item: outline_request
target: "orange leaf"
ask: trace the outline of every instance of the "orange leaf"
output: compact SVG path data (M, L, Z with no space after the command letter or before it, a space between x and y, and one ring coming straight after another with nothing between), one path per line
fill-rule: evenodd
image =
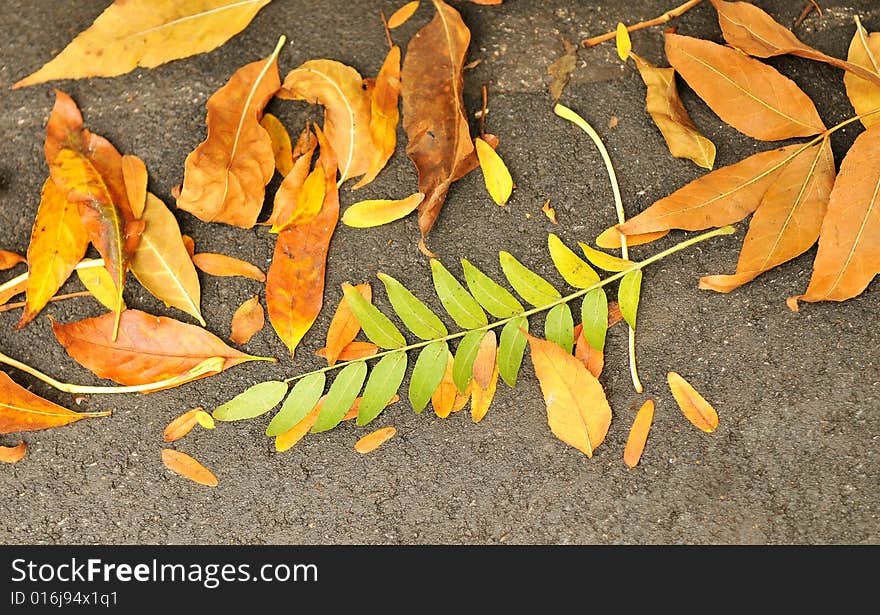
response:
M496 367L497 339L494 331L488 330L482 339L473 363L473 377L479 387L483 389L488 388Z
M142 385L185 375L208 359L224 358L221 371L250 360L271 360L244 354L226 345L218 338L202 328L165 317L158 317L136 310L126 310L122 315L118 341L111 341L113 314L66 324L53 323L53 332L72 358L101 378L107 378L124 385ZM202 373L195 378L206 377L212 373Z
M193 263L202 271L210 275L220 277L227 277L238 276L253 279L260 282L266 281L266 276L259 268L252 264L237 258L222 254L214 253L199 253L192 256Z
M365 454L374 450L396 435L396 429L393 427L385 427L370 433L360 438L355 445L354 449L361 454Z
M353 341L344 347L336 358L336 361L353 361L369 357L374 355L379 351L379 347L371 342L357 341ZM315 354L328 360L328 348L324 348L317 350Z
M26 291L27 283L27 277L10 284L9 281L0 286L0 306L4 305L13 297Z
M191 259L195 253L195 244L193 239L188 235L182 235L182 240L185 247Z
M387 25L389 29L394 29L399 27L409 20L419 7L420 3L418 0L414 0L405 4L395 11L387 20Z
M608 303L608 327L610 328L623 320L623 318L618 302L613 301Z
M446 369L440 384L431 396L431 403L436 415L440 418L447 418L454 410L457 398L459 394L458 389L453 380L453 373L454 357L450 351L448 355Z
M263 308L260 303L259 296L255 296L244 302L236 311L232 319L230 340L239 345L245 344L257 333L262 330L265 324L265 316Z
M194 482L211 487L215 487L219 484L216 476L196 459L184 453L170 449L163 449L162 454L162 460L164 465L169 469L177 474Z
M273 209L267 223L272 226L273 232L277 232L287 225L291 221L298 206L299 196L304 184L310 173L312 159L317 142L308 126L303 134L306 140L301 135L298 147L301 142L306 149L297 155L293 161L291 170L286 175L275 195Z
M128 201L133 217L137 219L141 219L146 203L148 177L148 173L144 162L136 156L132 155L122 155L121 168Z
M17 463L19 461L27 454L27 446L23 441L19 441L19 444L13 447L0 446L0 462L11 464Z
M293 166L293 160L292 143L288 131L278 118L270 113L266 113L260 121L260 125L266 130L269 135L272 146L276 169L282 176L286 176L291 170Z
M109 413L77 413L57 405L34 394L15 383L5 372L0 372L0 434L39 430L63 426L82 419L109 415Z
M480 386L474 378L470 386L471 398L471 414L473 422L479 422L484 418L487 413L496 393L499 374L498 366L494 365L491 375L485 387Z
M366 174L352 189L356 189L371 183L386 164L396 149L397 131L400 117L399 108L399 99L401 87L401 49L395 45L390 50L380 70L370 94L371 115L370 120L370 130L373 146L370 164Z
M550 205L551 201L548 198L542 207L542 211L545 215L551 222L555 224L559 224L556 212L554 208Z
M251 63L239 69L226 84L211 96L207 104L207 118L208 136L186 159L184 181L177 205L206 222L220 222L246 228L253 227L262 208L266 186L274 174L275 162L270 135L259 123L264 107L281 86L277 65L277 57L281 47L281 43L267 59Z
M354 340L360 330L360 325L350 308L343 295L329 326L323 356L331 367L339 358L340 353ZM357 290L368 302L372 300L372 293L371 286L367 283L354 286Z
M361 402L363 398L358 396L353 404L346 414L344 415L342 420L344 421L356 419L358 414ZM398 402L400 399L399 395L395 395L387 402L386 407Z
M298 423L286 432L276 437L275 442L276 451L281 452L288 450L304 437L309 432L316 421L323 405L323 397L308 414Z
M179 440L190 432L198 423L198 414L201 408L197 408L184 413L173 420L167 425L163 432L163 441L168 442L173 442Z
M611 410L601 384L584 366L580 360L569 354L557 344L526 334L529 343L532 361L547 407L548 424L556 437L590 457L595 449L604 441L611 421Z
M668 384L675 399L685 416L690 422L703 431L709 433L713 432L718 428L719 419L716 411L684 378L675 372L669 372L667 376Z
M296 202L289 205L283 203L279 209L279 218L273 225L271 231L276 234L292 225L300 225L305 224L313 220L320 210L324 201L327 183L324 168L319 164L309 173L295 194ZM278 202L278 194L276 194L276 202ZM282 218L281 215L288 215Z
M579 324L575 331L576 344L574 356L580 360L591 374L597 378L600 376L604 367L604 352L601 350L596 350L591 346L582 332L582 325Z
M12 268L18 264L26 262L26 258L16 253L4 250L0 250L0 271L4 271Z
M610 227L596 237L595 243L599 248L608 249L621 249L621 244L620 233L616 227ZM641 234L627 234L626 240L629 247L650 243L667 235L670 230L659 231Z
M635 418L631 428L624 452L624 461L628 467L633 468L638 464L644 449L653 419L655 406L654 401L649 399L642 405Z

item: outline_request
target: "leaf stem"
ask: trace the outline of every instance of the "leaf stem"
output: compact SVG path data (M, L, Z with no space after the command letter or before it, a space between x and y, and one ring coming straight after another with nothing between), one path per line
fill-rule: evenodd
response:
M18 285L27 280L29 276L29 272L26 272L15 277L0 285L0 294ZM86 259L77 264L74 269L79 270L104 266L104 262L103 259Z
M48 301L55 302L74 298L87 297L92 296L92 293L88 291L80 291L71 293L52 296ZM26 301L12 303L0 306L0 312L5 312L24 307L27 305Z
M398 352L407 352L414 349L422 348L438 341L446 342L463 337L472 331L486 331L500 327L517 318L526 317L549 310L558 305L567 303L585 295L591 291L604 286L620 279L629 273L643 268L691 246L714 237L733 234L735 230L733 226L728 225L701 234L686 240L641 261L636 262L630 267L614 274L596 283L545 305L526 310L510 317L493 322L478 328L461 331L438 338L419 342L398 348L382 351L368 357L342 362L285 379L284 382L291 383L316 373L324 373L336 370L354 363L376 359Z
M701 3L703 0L689 0L681 5L666 12L658 17L627 26L627 31L631 32L666 23L675 18ZM585 47L591 47L608 40L614 39L616 35L616 30L598 36L583 40L581 44Z

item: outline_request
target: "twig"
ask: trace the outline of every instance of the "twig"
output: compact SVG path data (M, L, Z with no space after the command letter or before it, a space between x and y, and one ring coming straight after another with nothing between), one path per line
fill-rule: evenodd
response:
M798 28L803 22L809 14L815 10L820 18L823 14L822 9L815 0L808 0L801 13L794 23L792 27L793 30Z
M60 301L75 298L93 296L89 291L80 291L67 294L57 295L49 299L50 302ZM0 313L10 311L16 309L25 307L28 304L24 301L22 302L12 303L0 306Z
M703 0L688 0L688 1L656 18L627 26L627 31L630 32L666 23L675 18L680 16L687 11L701 3ZM616 30L599 36L583 40L581 44L585 47L591 47L608 40L613 40L616 36Z
M485 138L485 132L484 128L485 124L485 120L488 108L488 101L487 86L484 84L482 87L482 103L481 114L479 120L479 129L481 138Z
M380 11L380 16L383 23L384 30L389 47L389 49L393 48L393 42L387 20L384 11Z

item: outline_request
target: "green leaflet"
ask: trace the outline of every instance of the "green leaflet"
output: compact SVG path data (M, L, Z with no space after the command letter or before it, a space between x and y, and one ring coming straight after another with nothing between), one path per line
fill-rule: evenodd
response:
M626 274L621 280L618 291L618 301L621 313L625 321L635 330L637 313L639 303L642 278L642 271L639 269Z
M511 388L515 387L518 373L520 369L527 340L520 330L528 332L529 328L528 320L524 317L517 317L507 323L502 330L497 355L497 360L500 376Z
M296 383L279 411L268 425L266 432L266 436L277 436L283 434L302 420L314 407L318 402L325 386L326 378L324 372L317 372L303 378Z
M374 367L364 390L357 417L357 425L362 426L368 424L382 412L401 385L407 368L407 357L406 352L400 351L385 355Z
M317 433L329 430L337 426L355 401L366 378L368 369L365 361L358 361L343 368L336 377L324 400L322 408L312 429L311 433Z
M448 335L448 330L437 315L397 280L383 273L376 275L383 283L393 308L404 324L419 338L425 340L431 340Z
M214 410L213 416L216 420L225 421L235 421L253 418L268 412L281 402L288 390L288 385L280 381L268 381L254 385Z
M524 311L523 307L520 303L508 290L501 286L463 257L461 261L467 285L473 295L483 308L493 316L500 319L512 317Z
M572 353L574 344L574 325L571 310L567 304L560 304L551 309L546 317L544 334L547 340L554 342L564 349L568 354Z
M468 332L461 340L456 351L453 367L453 381L461 393L465 393L468 386L473 376L473 365L479 349L480 344L486 332L481 330Z
M446 368L448 352L448 344L444 341L436 341L426 346L419 354L410 380L409 393L409 399L415 413L421 413L442 381Z
M559 272L569 285L578 288L586 288L599 282L600 278L597 272L574 252L563 243L559 237L551 233L548 237L548 248L554 264Z
M603 288L596 288L585 295L582 302L581 317L583 328L583 334L590 346L599 351L603 351L608 327L608 305L607 296Z
M504 251L499 253L501 267L508 281L518 294L535 307L542 307L560 299L561 295L552 285L537 274L527 268L508 252Z
M585 243L579 242L579 245L587 258L593 265L607 271L616 272L623 271L632 267L635 263L631 261L614 256L593 248Z
M397 349L406 345L406 341L399 329L377 308L363 298L355 287L344 283L343 289L346 300L350 308L358 320L365 334L372 342L385 349Z
M431 265L433 281L440 301L457 325L464 329L474 329L489 324L485 313L476 300L446 268L437 259L431 259Z

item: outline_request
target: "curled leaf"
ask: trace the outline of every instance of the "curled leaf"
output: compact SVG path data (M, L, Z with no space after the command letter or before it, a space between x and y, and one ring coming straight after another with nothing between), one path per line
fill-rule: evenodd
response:
M625 448L623 459L625 463L628 467L633 468L638 464L644 449L653 419L655 406L654 401L649 399L642 405L637 414L631 427Z
M0 446L0 462L10 464L14 464L23 459L27 452L27 446L23 441L19 441L19 444L15 446Z
M216 476L196 459L184 453L170 449L162 449L162 459L163 463L168 469L177 474L194 482L211 487L215 487L219 484Z
M667 381L674 398L685 416L690 422L703 431L708 433L716 431L719 422L717 412L685 379L675 372L668 372Z
M395 427L386 427L377 430L360 438L355 445L355 450L363 455L376 449L397 434Z

